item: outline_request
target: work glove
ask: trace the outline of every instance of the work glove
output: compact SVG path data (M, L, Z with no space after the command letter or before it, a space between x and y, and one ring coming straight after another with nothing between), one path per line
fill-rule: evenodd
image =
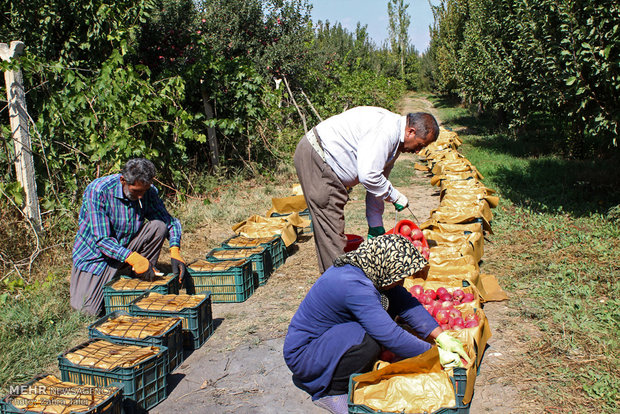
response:
M442 367L447 368L464 367L459 354L452 352L444 350L438 346L439 358Z
M451 336L445 331L438 335L435 341L439 349L453 353L457 354L464 359L467 363L469 365L471 361L462 344L459 340Z
M368 234L368 239L371 239L378 236L385 234L385 230L383 226L378 226L376 227L369 227Z
M180 249L177 245L170 248L171 261L171 265L174 276L179 278L179 283L181 283L186 275L187 269L184 259L180 256Z
M393 203L395 208L397 212L399 212L405 209L409 204L407 197L402 194L400 194L398 198Z
M149 281L153 280L155 276L153 268L150 262L145 257L140 254L136 252L132 252L126 259L125 262L129 264L132 268L132 269L139 278Z

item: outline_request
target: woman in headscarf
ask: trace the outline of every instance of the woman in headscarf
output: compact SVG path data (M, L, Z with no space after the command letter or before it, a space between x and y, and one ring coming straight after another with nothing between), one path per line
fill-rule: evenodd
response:
M398 356L404 358L414 357L430 349L433 345L425 340L434 340L438 345L441 341L458 362L460 353L467 360L461 343L446 334L437 339L443 332L434 319L418 301L402 286L405 278L416 274L425 276L428 263L411 242L399 235L383 235L363 242L357 250L338 257L316 282L305 297L291 321L284 344L284 357L287 365L292 372L295 385L310 394L315 404L333 413L347 413L347 393L350 374L370 371L377 360L383 346ZM397 315L416 332L418 337L400 327L394 320Z

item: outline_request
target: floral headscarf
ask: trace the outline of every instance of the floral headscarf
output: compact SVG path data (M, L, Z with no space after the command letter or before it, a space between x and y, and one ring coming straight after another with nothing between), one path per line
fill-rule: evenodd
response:
M403 236L395 234L386 234L364 241L356 250L340 256L334 261L334 266L338 267L348 264L359 267L378 289L388 286L414 274L424 268L428 263L427 261L413 244Z

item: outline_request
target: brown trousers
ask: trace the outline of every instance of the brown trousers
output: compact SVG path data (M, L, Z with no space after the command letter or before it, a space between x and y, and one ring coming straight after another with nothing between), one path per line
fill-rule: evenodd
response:
M108 265L102 273L98 275L72 267L70 285L70 305L75 309L93 315L99 315L102 309L103 301L103 286L112 279L118 273L126 272L129 274L129 265L114 260L110 260ZM156 265L160 254L162 245L168 234L167 224L159 220L154 220L148 222L143 225L130 242L127 248L131 250L139 253L148 259L152 266Z
M346 245L344 208L349 198L347 190L345 186L336 175L332 169L318 154L312 147L304 135L297 146L294 157L294 161L297 173L314 226L314 235L319 269L321 273L331 266L336 258L344 253L344 249Z

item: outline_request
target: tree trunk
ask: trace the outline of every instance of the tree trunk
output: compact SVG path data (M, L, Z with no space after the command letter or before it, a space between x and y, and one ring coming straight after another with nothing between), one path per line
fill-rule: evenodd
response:
M214 169L219 169L219 154L218 143L216 133L214 127L208 127L207 132L208 141L209 145L212 165ZM208 99L208 95L206 89L202 80L201 81L201 91L203 102L204 110L207 120L214 119L214 111L212 106Z
M32 223L37 232L41 231L41 218L36 186L34 164L29 132L28 116L21 70L7 70L4 75L7 90L8 110L10 120L11 134L14 143L15 155L15 165L16 175L25 192L25 214ZM9 62L12 57L20 55L24 47L23 41L12 41L10 45L0 42L0 57Z

